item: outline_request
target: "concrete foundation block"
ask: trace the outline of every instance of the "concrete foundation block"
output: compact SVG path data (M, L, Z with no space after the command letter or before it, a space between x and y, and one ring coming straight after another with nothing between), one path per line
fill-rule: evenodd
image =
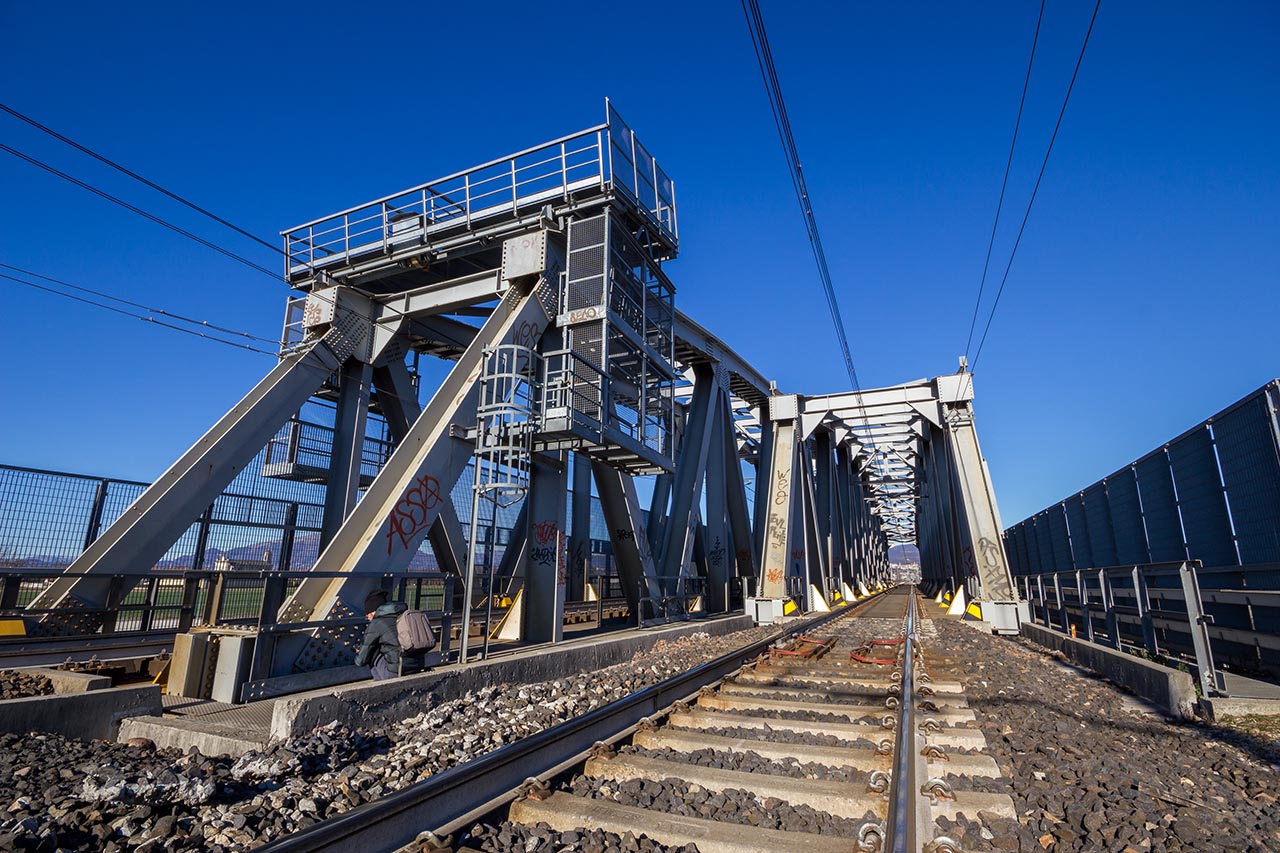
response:
M136 737L148 738L159 747L171 747L185 752L195 745L203 755L237 757L248 751L264 749L267 740L248 737L243 730L196 719L184 719L149 717L133 717L123 721L117 738L121 743Z
M53 686L55 694L63 694L80 693L111 688L113 683L111 677L41 667L25 668L24 671L30 674L42 676L48 678Z
M1199 700L1201 708L1210 721L1216 721L1225 716L1239 717L1244 716L1280 716L1280 699L1253 698L1212 697Z
M160 687L153 685L22 698L0 701L0 731L11 733L50 732L83 739L115 740L122 719L139 716L159 716L162 711Z
M1190 674L1146 660L1109 647L1075 638L1032 623L1022 623L1021 633L1036 643L1061 652L1071 661L1094 671L1160 707L1173 716L1192 720L1196 715L1197 698L1194 681Z

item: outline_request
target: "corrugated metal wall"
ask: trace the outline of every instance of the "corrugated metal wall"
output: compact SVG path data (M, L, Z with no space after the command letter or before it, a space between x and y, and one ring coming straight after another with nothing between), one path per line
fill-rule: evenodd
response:
M1015 574L1132 564L1197 559L1209 567L1280 561L1280 380L1275 380L1128 466L1006 530L1004 539Z

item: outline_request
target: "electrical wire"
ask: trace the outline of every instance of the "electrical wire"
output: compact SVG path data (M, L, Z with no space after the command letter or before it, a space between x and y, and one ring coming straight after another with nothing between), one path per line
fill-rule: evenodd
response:
M152 323L162 327L237 348L276 357L277 353L255 347L251 345L229 340L142 314L138 314L89 298L65 292L34 282L29 281L4 273L0 273L0 279L8 280L35 289L100 308L120 315Z
M71 139L7 105L0 103L0 110L57 139L67 145L103 163L137 181L161 193L193 210L283 256L284 250L187 199L132 171L122 165Z
M758 0L742 0L742 6L747 22L758 64L763 77L776 127L780 138L794 190L804 218L812 252L817 266L842 355L851 385L860 394L860 386L850 351L844 324L840 311L794 137Z
M993 322L995 314L1006 286L1012 266L1043 178L1075 84L1100 10L1101 0L1097 0L1084 40L1067 89L1035 183L1025 211L994 301L990 311L972 363L966 373L966 382L961 383L956 400L963 396L967 384L972 383L972 376L975 371Z
M39 279L68 288L132 307L151 313L165 316L173 320L207 328L222 333L277 346L281 343L277 340L265 338L242 331L212 324L207 321L191 318L162 309L155 308L107 293L73 284L69 282L8 264L0 263L0 268Z
M81 188L93 193L155 223L167 228L223 255L277 280L284 280L279 274L226 248L222 247L129 203L107 192L59 170L52 166L0 142L0 149Z
M995 239L997 231L1023 113L1045 8L1047 0L1042 0L1036 25L1014 129L1003 178L980 283L966 343L965 354L967 362L979 313Z
M269 356L278 361L285 356L278 350L266 350L246 343L230 340L202 331L178 325L170 320L178 320L239 336L247 337L279 347L280 342L254 336L201 321L191 320L161 309L154 309L92 289L69 284L53 278L0 263L0 267L62 285L112 301L160 314L166 318L162 320L148 314L135 313L97 300L63 291L1 272L0 278L38 290L105 310L123 316L151 323L158 326L231 347ZM422 407L419 400L405 397L385 388L377 388L377 392L383 399L396 399L417 408ZM317 365L304 365L307 369L327 377L335 373Z

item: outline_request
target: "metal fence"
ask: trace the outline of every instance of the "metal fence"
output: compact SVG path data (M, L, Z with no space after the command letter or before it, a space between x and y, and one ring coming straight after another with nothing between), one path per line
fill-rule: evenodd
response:
M1142 652L1152 657L1170 657L1194 661L1204 695L1227 694L1226 676L1217 666L1229 666L1248 673L1274 679L1280 676L1280 565L1241 568L1203 569L1197 561L1138 565L1039 573L1018 578L1035 623L1121 650Z
M1028 574L1103 566L1195 560L1207 566L1237 566L1280 562L1280 380L1273 381L1164 445L1078 493L1008 528L1003 537L1014 574Z

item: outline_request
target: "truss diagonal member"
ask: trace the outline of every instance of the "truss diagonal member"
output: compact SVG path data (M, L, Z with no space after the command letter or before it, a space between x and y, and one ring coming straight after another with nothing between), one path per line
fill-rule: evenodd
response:
M29 606L36 611L63 607L102 608L107 604L108 575L135 573L151 569L194 521L199 517L287 420L328 378L359 351L364 359L377 354L373 351L390 337L373 333L372 321L346 308L346 300L329 297L336 315L318 324L328 330L287 355L243 398L162 475ZM93 629L93 618L78 627Z
M471 458L474 445L457 426L475 424L485 347L505 343L535 346L550 323L553 297L544 279L526 278L521 285L513 285L506 297L481 328L361 500L315 563L313 572L340 573L343 577L309 578L300 585L281 612L281 622L313 622L359 615L363 598L382 574L402 572L414 557L449 496L449 492ZM315 654L296 664L304 670L332 663L327 654L316 651L346 645L348 631L322 628L308 642ZM288 667L290 657L282 647L275 668Z
M623 592L633 613L640 613L640 597L657 598L661 596L654 559L646 533L634 479L603 462L592 458L591 465Z

